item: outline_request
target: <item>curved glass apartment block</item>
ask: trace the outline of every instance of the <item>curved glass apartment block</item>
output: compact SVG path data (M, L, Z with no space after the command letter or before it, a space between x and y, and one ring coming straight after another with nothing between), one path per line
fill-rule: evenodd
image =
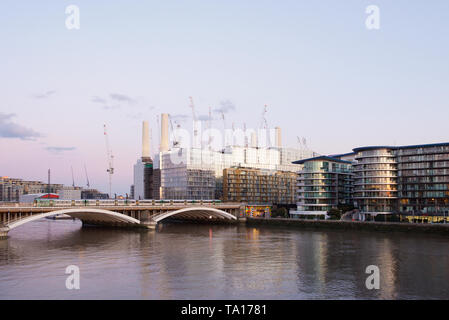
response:
M366 147L354 149L356 162L354 166L354 197L355 205L359 207L362 212L375 216L379 214L391 214L398 211L397 201L398 197L398 169L396 160L394 147Z
M304 164L303 168L298 177L298 201L297 205L298 209L297 213L303 213L326 212L343 204L352 204L352 162L345 161L330 157L322 156L293 162L296 164Z

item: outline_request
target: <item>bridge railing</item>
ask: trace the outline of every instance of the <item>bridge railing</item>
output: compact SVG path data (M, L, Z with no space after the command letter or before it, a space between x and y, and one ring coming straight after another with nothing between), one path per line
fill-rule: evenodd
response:
M56 200L36 201L28 206L37 207L62 207L77 206L75 207L84 206L150 206L159 206L182 205L214 205L224 203L220 200L116 200L113 199L109 200Z

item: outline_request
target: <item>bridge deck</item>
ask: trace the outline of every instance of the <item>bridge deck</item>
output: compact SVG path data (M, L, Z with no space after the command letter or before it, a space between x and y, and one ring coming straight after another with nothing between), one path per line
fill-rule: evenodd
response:
M204 205L199 204L174 204L152 205L73 205L64 205L42 206L0 206L0 213L12 213L27 212L34 213L49 212L57 210L70 209L81 209L86 208L95 209L93 208L115 211L143 211L147 210L151 211L156 210L177 210L190 207L208 207L220 209L238 209L243 205L239 203L225 203L210 205L212 204L202 204Z

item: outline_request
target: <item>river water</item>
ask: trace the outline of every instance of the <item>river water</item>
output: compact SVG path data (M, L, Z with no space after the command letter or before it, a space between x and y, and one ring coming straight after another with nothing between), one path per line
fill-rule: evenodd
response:
M440 235L341 231L310 231L277 227L260 227L182 224L175 223L160 225L156 231L89 228L82 228L79 221L55 221L43 219L22 226L11 231L7 240L0 240L0 299L449 299L449 238ZM80 289L66 289L66 268L70 265L78 266L80 273ZM368 290L365 283L367 278L366 267L376 265L380 272L380 289Z

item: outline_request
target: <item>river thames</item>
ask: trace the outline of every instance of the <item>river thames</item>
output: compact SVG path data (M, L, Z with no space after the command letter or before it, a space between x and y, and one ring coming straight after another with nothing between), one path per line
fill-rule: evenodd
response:
M56 221L43 219L25 225L11 231L7 240L0 240L0 299L368 299L449 299L449 238L439 235L400 233L382 233L326 230L312 231L278 227L250 227L242 225L202 225L173 223L160 225L156 231L89 228L81 228L81 222L72 220ZM80 290L66 289L66 268L70 265L78 266L80 271ZM371 265L379 266L380 274L380 289L368 290L365 284L367 277L366 268Z

